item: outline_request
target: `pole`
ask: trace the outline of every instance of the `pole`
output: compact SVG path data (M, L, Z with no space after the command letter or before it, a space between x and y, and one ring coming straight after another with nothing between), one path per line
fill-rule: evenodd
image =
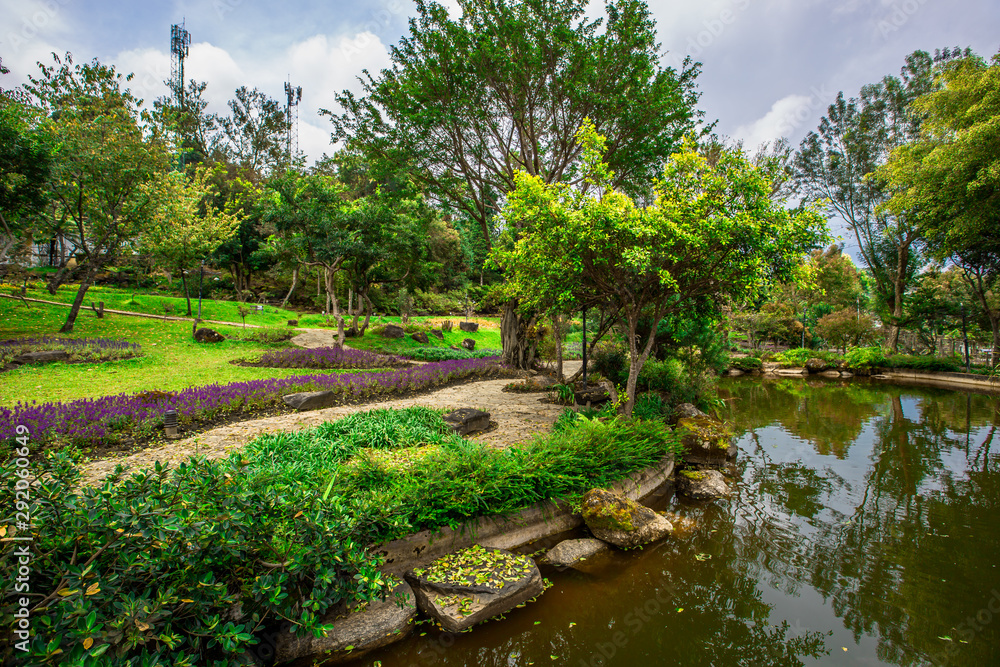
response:
M962 323L963 338L965 355L966 372L970 372L970 364L969 347L967 334L966 317L966 312L964 307L964 303L961 303Z
M801 343L800 347L805 348L805 336L806 324L805 320L806 314L806 309L805 305L803 306L802 323Z
M583 375L583 380L584 388L588 387L587 370L587 365L588 361L587 356L586 318L586 308L584 305L582 312L583 325L582 334L582 353Z
M204 270L204 260L202 260L200 264L199 285L198 310L198 319L200 320L202 316L202 290Z

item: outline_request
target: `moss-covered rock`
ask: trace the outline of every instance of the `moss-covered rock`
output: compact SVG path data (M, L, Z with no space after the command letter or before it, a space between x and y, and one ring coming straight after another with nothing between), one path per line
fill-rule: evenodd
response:
M584 495L581 507L581 514L588 527L595 537L623 549L633 548L662 538L671 533L673 528L669 521L652 510L631 500L624 496L604 489L592 489Z
M722 423L706 415L702 415L680 419L677 423L678 432L682 434L682 443L686 449L683 458L689 463L700 465L718 465L735 456L738 451L732 442L732 432Z

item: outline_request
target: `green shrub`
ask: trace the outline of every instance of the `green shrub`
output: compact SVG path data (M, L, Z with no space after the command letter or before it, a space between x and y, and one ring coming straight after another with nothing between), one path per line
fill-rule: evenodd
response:
M944 357L901 355L896 354L889 357L884 364L886 367L918 370L932 372L959 372L964 371L964 364L959 357Z
M664 402L660 395L647 393L637 396L633 409L633 417L637 419L652 420L662 420L669 408Z
M662 361L649 359L640 371L638 383L640 387L661 394L665 403L672 406L682 403L691 403L700 406L713 390L716 382L716 376L707 369L693 370L680 359L669 359Z
M885 367L887 360L880 347L866 347L864 348L854 348L849 350L844 357L845 362L849 368L860 369L868 369L878 367Z
M835 364L842 360L842 356L834 352L821 350L816 350L805 348L794 348L777 354L775 358L782 367L804 367L809 359L817 358L827 362Z
M746 372L750 372L762 370L763 366L763 362L759 358L750 356L748 357L735 357L731 358L729 363L730 367Z
M262 328L246 329L242 330L238 335L240 340L260 343L265 344L275 344L287 341L297 335L296 331L290 328L268 327L260 327Z
M617 385L623 385L627 380L629 363L627 353L623 347L610 343L598 343L589 357L590 367Z
M433 362L460 359L481 358L498 357L502 355L502 350L498 350L486 348L470 351L462 349L457 350L441 347L420 347L400 352L401 355L415 360Z

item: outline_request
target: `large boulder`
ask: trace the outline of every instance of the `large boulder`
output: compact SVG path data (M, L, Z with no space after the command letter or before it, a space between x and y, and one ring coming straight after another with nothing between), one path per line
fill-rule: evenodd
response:
M286 405L301 411L332 407L337 404L337 400L338 394L332 391L324 390L325 391L303 392L299 392L286 395L281 398Z
M737 450L732 443L732 434L723 424L706 415L687 417L678 420L676 425L677 431L682 435L681 442L685 449L683 456L684 460L690 464L701 465L722 465L728 460L736 456Z
M466 322L464 321L459 323L459 328L463 331L470 333L477 332L479 325L474 322Z
M677 490L678 494L691 500L706 501L728 496L731 492L722 473L717 470L684 470L677 474Z
M67 361L70 356L66 350L45 350L43 351L27 352L17 356L13 361L20 364L37 363L45 363L59 361Z
M564 540L549 550L544 557L544 562L553 566L561 568L578 566L582 561L609 550L608 544L601 540L590 538Z
M594 385L589 384L585 386L582 383L577 385L574 391L574 399L576 404L584 406L602 404L610 400L611 396L607 387L602 384Z
M427 334L423 332L416 332L411 334L411 338L415 341L422 344L429 344L429 339Z
M490 418L490 413L470 408L462 408L446 414L443 418L454 430L458 435L463 436L470 433L482 431L489 428Z
M425 614L437 620L446 632L460 632L488 619L498 616L539 595L545 590L539 570L530 557L516 554L503 550L475 545L439 558L422 568L416 568L406 573L406 578L413 588L418 608Z
M400 580L385 599L368 602L361 610L345 615L330 614L322 619L322 623L332 623L333 628L320 638L309 634L300 637L290 633L283 633L278 636L275 648L275 661L279 663L312 656L322 657L324 665L355 660L366 653L405 638L414 629L412 624L417 612L415 596L410 586Z
M476 341L470 338L467 338L462 341L461 346L467 350L472 351L475 349Z
M591 489L583 497L581 508L582 517L593 535L599 539L623 549L635 548L663 538L670 534L673 528L669 521L652 510L627 498L621 494L602 489Z
M703 417L707 415L691 403L681 403L674 407L670 422L675 425L680 419L696 417Z
M787 368L777 368L775 372L779 375L786 376L801 376L808 375L809 371L803 367L789 367Z
M440 340L443 340L444 338L443 332L441 330L433 329L429 332Z
M820 373L835 367L835 364L832 364L819 358L811 358L807 360L805 367L810 374Z
M381 331L382 336L387 338L400 339L405 336L405 331L401 326L390 324L386 324Z

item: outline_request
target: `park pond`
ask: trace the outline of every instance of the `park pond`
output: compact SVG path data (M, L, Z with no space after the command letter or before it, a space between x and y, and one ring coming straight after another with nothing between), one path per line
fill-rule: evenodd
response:
M875 380L764 379L742 377L722 380L720 394L727 404L723 417L734 426L741 453L730 473L737 478L733 498L697 508L666 497L654 507L673 510L698 522L687 538L669 539L634 553L618 553L592 563L588 572L543 570L553 585L537 601L464 634L450 635L423 624L410 639L369 655L356 664L477 666L584 665L1000 665L1000 438L993 437L1000 422L1000 398L939 389L888 385Z

